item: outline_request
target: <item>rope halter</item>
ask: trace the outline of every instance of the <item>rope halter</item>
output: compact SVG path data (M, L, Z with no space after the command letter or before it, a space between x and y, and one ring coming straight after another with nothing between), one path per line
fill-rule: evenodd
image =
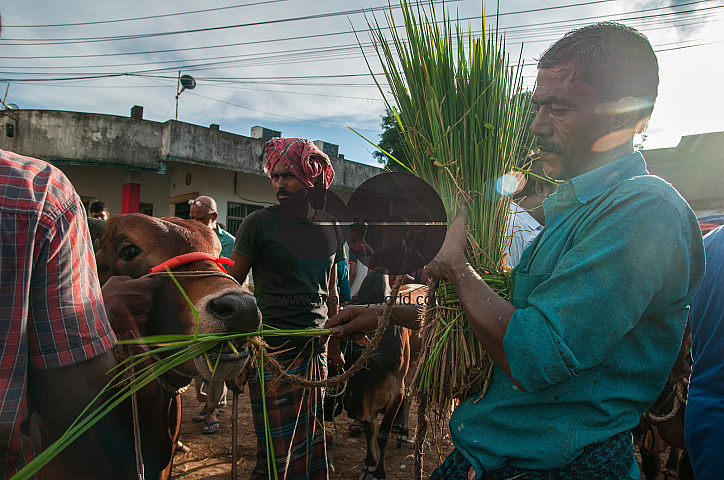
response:
M221 276L234 281L237 285L241 286L239 282L232 276L227 274L223 269L221 265L228 265L233 266L235 262L229 258L223 257L216 257L210 254L202 252L189 252L191 253L182 254L165 261L150 269L148 274L143 277L154 276L169 276L170 270L191 263L199 261L210 261L215 263L219 269L218 271L188 271L172 273L177 277L200 276Z

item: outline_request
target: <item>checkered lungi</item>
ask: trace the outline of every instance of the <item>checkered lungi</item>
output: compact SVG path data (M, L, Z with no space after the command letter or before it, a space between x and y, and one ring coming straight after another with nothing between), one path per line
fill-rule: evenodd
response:
M276 381L276 375L265 368L264 377L264 387L266 395L262 398L261 380L255 369L249 376L249 391L257 440L257 460L251 476L251 480L267 480L275 477L273 467L269 468L269 461L272 457L272 450L267 446L270 442L273 449L273 457L276 464L276 477L280 480L326 480L328 476L323 411L323 389L303 389L284 381ZM300 358L286 365L288 373L295 374L313 380L321 380L327 377L326 355L322 354L307 358ZM268 431L265 422L263 398L265 399Z
M612 480L624 478L628 472L634 459L631 431L625 431L614 436L603 442L586 447L581 455L564 467L548 470L528 470L507 466L497 470L484 473L480 479L485 480L499 480L515 478L530 480ZM429 480L468 480L468 472L471 465L456 448L450 454L445 461L430 475Z

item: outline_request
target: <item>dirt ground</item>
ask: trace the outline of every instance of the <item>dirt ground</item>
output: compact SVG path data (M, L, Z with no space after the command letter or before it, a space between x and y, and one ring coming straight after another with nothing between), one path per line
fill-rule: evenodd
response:
M184 412L180 439L191 450L186 453L176 453L171 479L197 480L206 479L218 480L231 478L231 431L232 393L227 395L227 406L219 418L221 427L218 433L211 435L201 435L202 423L195 423L190 418L202 407L196 401L194 388L190 388L181 398ZM352 422L344 413L336 417L335 423L327 422L326 428L329 436L337 432L337 439L330 447L330 460L334 467L329 476L331 480L357 479L361 473L365 454L365 440L363 434L349 434L348 427ZM252 423L251 411L247 394L241 394L239 398L239 419L237 479L248 479L255 462L256 441ZM386 456L387 480L414 480L414 460L411 444L406 448L400 449L394 448L394 439L388 448ZM428 446L424 464L425 479L437 465L436 456ZM454 448L448 436L442 439L442 453L443 458ZM416 413L414 405L410 413L410 435L414 435L416 424ZM638 451L636 456L639 461Z
M202 406L196 402L194 389L190 388L182 395L183 417L180 440L191 450L187 453L177 453L174 460L174 466L171 478L189 480L212 479L231 479L231 429L232 395L229 391L226 405L219 419L221 427L218 433L204 436L201 432L204 423L195 423L190 419ZM337 440L329 446L329 455L334 468L328 477L333 480L357 479L362 471L365 453L365 440L363 434L350 435L348 427L352 422L344 413L336 417L335 423L327 422L326 428L329 436L337 432ZM247 394L241 394L239 398L239 420L237 478L247 480L255 462L256 440L253 427L250 407ZM386 460L387 480L414 480L414 462L412 444L402 449L394 448L394 437L387 449ZM437 466L437 460L431 452L425 456L424 470L427 475ZM448 436L442 440L443 456L447 455L453 447ZM413 405L410 415L410 434L414 435L416 424L416 413Z

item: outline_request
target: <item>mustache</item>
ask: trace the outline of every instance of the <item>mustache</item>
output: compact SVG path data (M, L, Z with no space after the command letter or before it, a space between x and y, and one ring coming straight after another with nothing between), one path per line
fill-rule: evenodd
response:
M282 195L286 195L291 196L292 194L289 190L285 189L279 189L276 193L277 196Z
M552 153L561 155L564 154L563 148L560 144L541 138L536 137L536 143L537 147L542 151L546 151Z

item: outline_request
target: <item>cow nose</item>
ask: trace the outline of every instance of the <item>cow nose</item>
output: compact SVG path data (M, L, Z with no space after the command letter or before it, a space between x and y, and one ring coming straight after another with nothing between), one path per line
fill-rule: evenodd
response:
M228 293L220 297L210 300L207 305L207 309L211 315L225 325L228 332L240 332L245 333L259 330L261 325L261 315L257 307L256 302L253 296L246 294Z

